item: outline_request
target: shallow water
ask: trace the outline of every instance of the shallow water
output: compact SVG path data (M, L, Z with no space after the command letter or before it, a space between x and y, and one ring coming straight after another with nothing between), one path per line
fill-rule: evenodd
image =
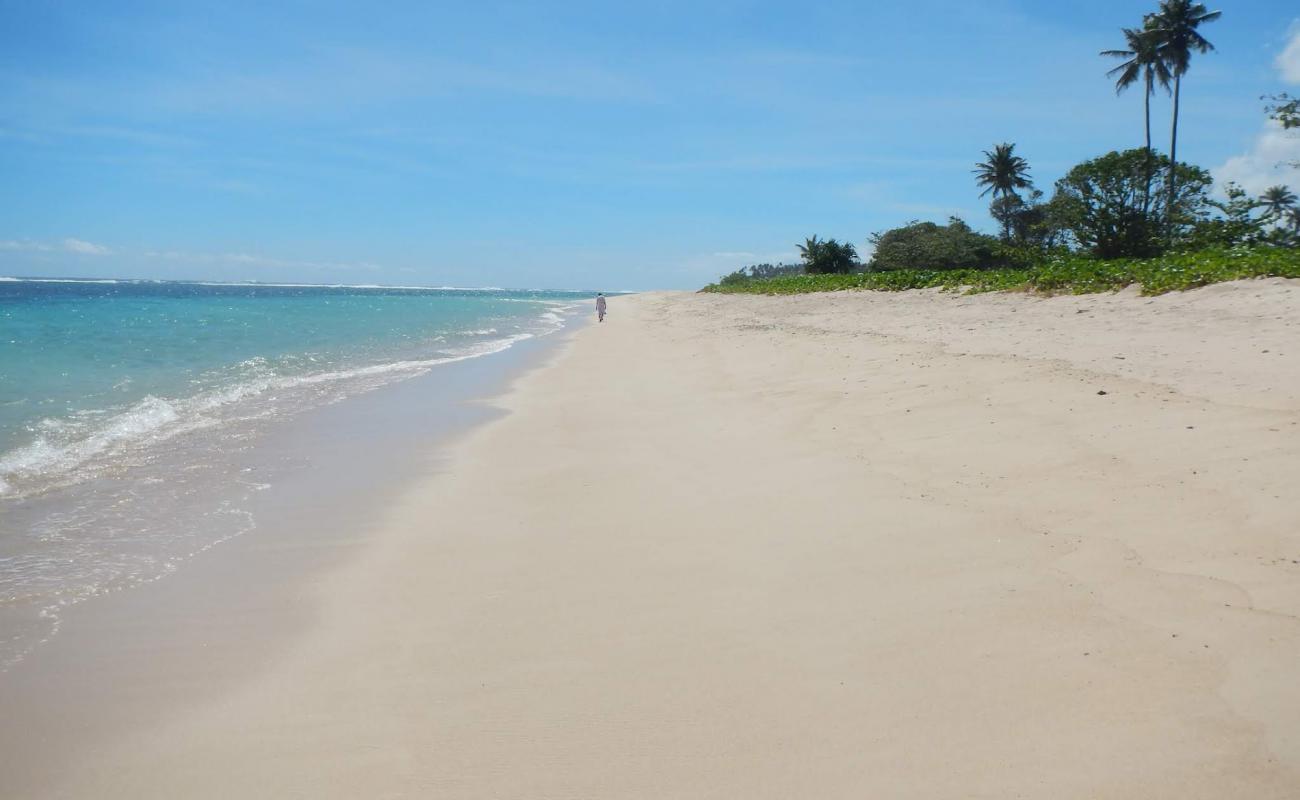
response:
M457 362L500 351L519 341L557 331L584 296L568 293L490 290L8 280L0 281L0 670L58 631L61 609L92 597L161 578L198 553L256 528L251 501L295 465L288 460L249 457L259 443L294 415Z

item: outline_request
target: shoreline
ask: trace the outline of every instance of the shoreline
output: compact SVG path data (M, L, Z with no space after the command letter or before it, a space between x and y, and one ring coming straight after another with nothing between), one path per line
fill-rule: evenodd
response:
M561 328L576 298L562 293L399 291L229 287L218 289L166 282L54 289L17 281L1 294L9 329L0 380L0 516L0 673L56 631L65 609L82 601L165 577L194 556L251 528L248 507L297 468L312 431L278 449L261 443L298 414L435 370L444 376L460 374L448 365L489 355Z
M247 510L252 526L191 556L174 571L127 588L103 593L62 609L57 630L0 675L0 705L6 709L5 725L0 726L0 795L47 786L61 768L119 736L221 696L262 670L309 628L316 614L309 593L322 576L355 558L373 532L373 522L402 490L441 471L447 447L503 413L491 402L521 376L544 365L587 320L579 314L553 334L526 340L487 355L445 363L422 375L301 412L264 436L251 463L276 475L274 486L254 496Z
M1300 780L1300 698L1293 671L1300 654L1300 515L1290 491L1300 477L1300 352L1290 352L1300 325L1300 280L1219 285L1163 298L835 294L784 298L657 294L610 299L610 320L572 333L544 367L519 376L492 404L506 413L446 447L444 467L410 483L368 522L366 541L301 589L315 614L288 646L221 695L151 722L78 759L42 797L383 796L520 797L1048 796L1062 798L1288 798Z

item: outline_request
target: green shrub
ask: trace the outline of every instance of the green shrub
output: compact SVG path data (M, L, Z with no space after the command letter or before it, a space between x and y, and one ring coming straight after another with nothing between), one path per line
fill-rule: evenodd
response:
M808 274L843 274L852 272L858 268L856 248L849 242L841 243L835 239L821 240L815 235L806 239L805 244L798 246L804 265L804 271Z
M1052 203L1057 221L1082 248L1098 258L1153 257L1164 251L1164 240L1167 235L1181 236L1197 221L1204 218L1212 179L1207 171L1181 162L1174 168L1177 190L1171 215L1166 207L1167 195L1159 188L1166 184L1172 167L1169 157L1140 148L1121 152L1114 151L1075 166L1056 183L1056 191Z
M952 217L947 225L915 221L902 227L872 235L870 239L875 248L869 271L887 271L913 269L942 270L977 269L1006 265L1006 249L996 238L975 232L960 218Z
M1100 260L1078 255L1052 255L1040 259L1037 264L1022 268L938 270L910 269L847 274L785 276L728 286L716 284L704 288L707 292L740 292L762 294L790 294L851 289L890 291L926 288L960 289L969 292L1006 291L1027 291L1056 294L1079 294L1114 291L1137 283L1144 294L1152 295L1225 281L1269 276L1300 278L1300 249L1262 246L1251 248L1216 249L1168 254L1156 258Z
M803 274L805 268L801 265L780 263L776 264L765 263L744 267L720 278L719 284L726 286L736 285L757 280L764 280L776 277L788 275Z

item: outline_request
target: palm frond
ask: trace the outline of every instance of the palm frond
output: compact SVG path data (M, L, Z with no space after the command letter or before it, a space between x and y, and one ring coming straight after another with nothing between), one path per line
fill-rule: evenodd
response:
M1028 162L1021 157L1014 155L1014 143L1002 143L995 146L992 151L984 151L985 160L976 164L976 168L972 171L976 176L976 184L986 188L979 196L983 197L991 193L995 197L1013 195L1018 190L1032 187Z

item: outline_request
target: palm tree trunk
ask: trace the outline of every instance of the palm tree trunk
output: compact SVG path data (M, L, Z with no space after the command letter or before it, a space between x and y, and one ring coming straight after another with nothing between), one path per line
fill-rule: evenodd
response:
M1149 211L1150 205L1150 194L1152 175L1152 160L1150 98L1153 88L1153 75L1148 71L1146 78L1146 91L1144 99L1145 125L1145 149L1143 211L1144 220Z
M1171 140L1170 167L1168 178L1168 187L1166 211L1167 236L1172 239L1173 234L1173 220L1176 186L1176 173L1177 161L1176 156L1177 136L1180 101L1181 74L1175 75Z

